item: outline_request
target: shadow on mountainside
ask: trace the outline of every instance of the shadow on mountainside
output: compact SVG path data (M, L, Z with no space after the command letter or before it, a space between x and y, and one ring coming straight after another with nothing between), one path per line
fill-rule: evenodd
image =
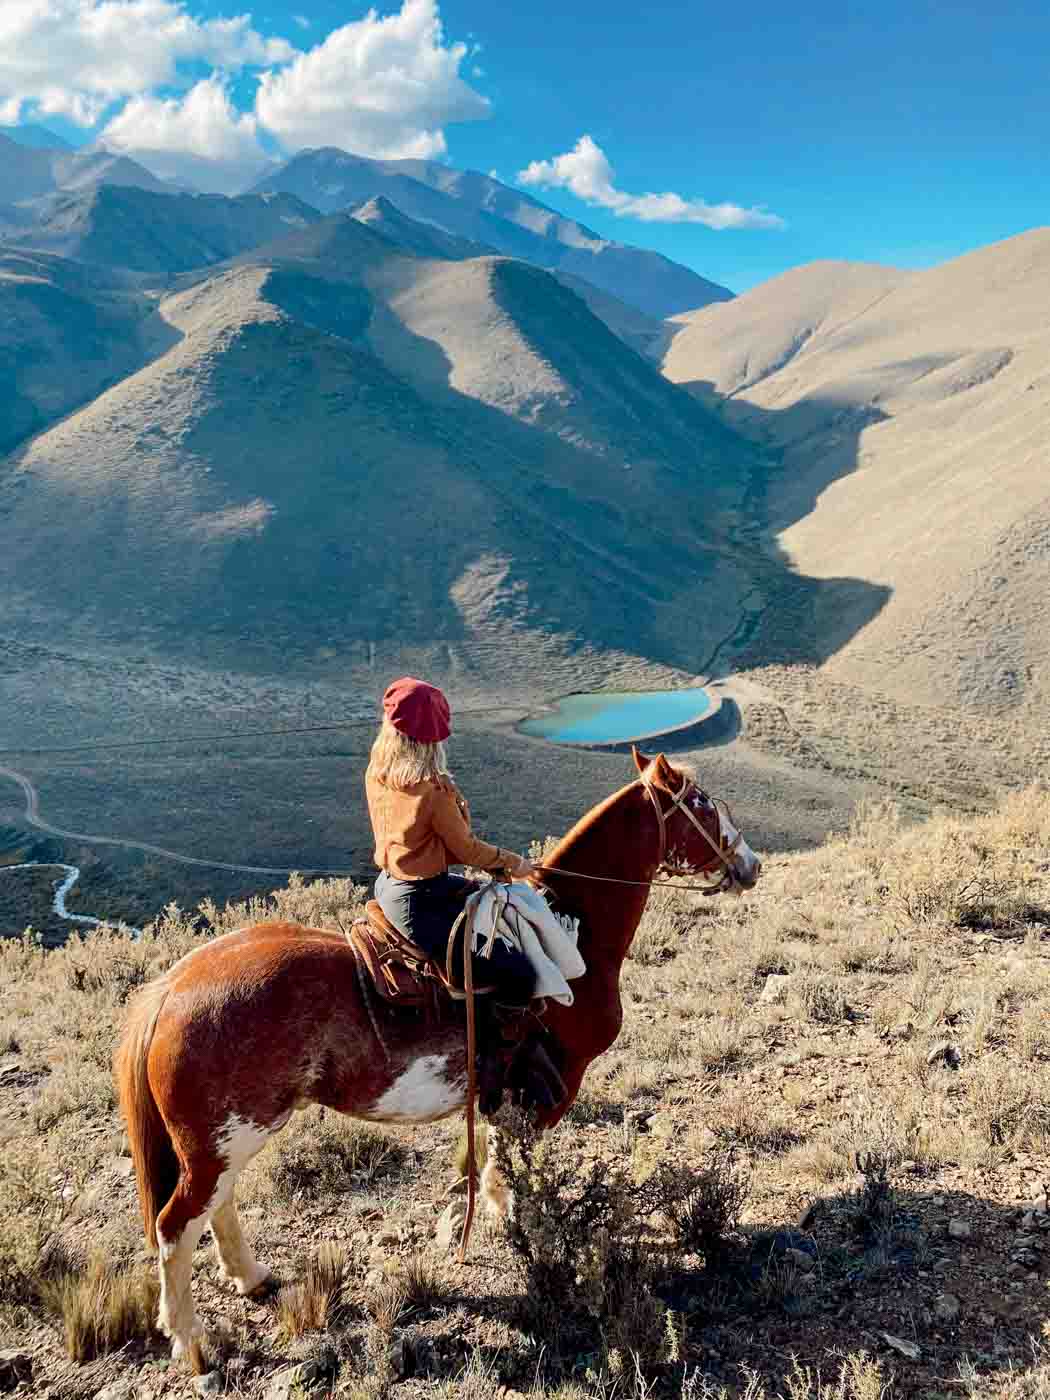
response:
M725 426L744 437L767 460L767 469L756 487L753 510L760 525L764 554L777 567L765 603L744 616L711 658L706 669L716 674L738 667L780 663L821 664L847 644L884 607L892 592L889 587L854 578L812 578L798 573L778 541L779 534L813 511L821 494L835 482L859 469L859 441L865 428L890 416L872 406L860 406L831 398L809 397L783 410L768 410L718 393L710 380L696 380L681 385Z
M429 649L437 670L461 647L483 672L536 676L552 658L613 652L697 674L720 674L745 661L823 661L880 611L888 591L860 580L801 578L775 543L770 502L779 496L784 464L660 375L589 312L581 299L537 269L501 259L489 264L491 300L527 349L520 363L538 374L534 416L517 381L485 387L510 396L506 410L454 387L457 368L441 343L407 326L371 285L319 261L265 260L264 297L282 316L241 322L234 333L183 341L178 366L161 357L125 379L106 404L8 459L0 503L0 557L14 617L34 627L46 610L120 647L140 645L243 671L304 670L321 651L343 654L378 643ZM60 578L49 565L54 556L69 561ZM565 392L544 387L549 368Z

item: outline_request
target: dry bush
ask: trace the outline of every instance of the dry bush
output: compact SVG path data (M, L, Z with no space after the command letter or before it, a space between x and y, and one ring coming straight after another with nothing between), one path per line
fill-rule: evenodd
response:
M29 1304L38 1298L42 1255L68 1212L69 1206L62 1194L61 1177L55 1182L55 1160L50 1156L46 1139L10 1138L0 1141L0 1220L4 1221L0 1234L0 1303Z
M328 1242L320 1246L301 1279L282 1287L278 1296L277 1311L279 1335L285 1340L292 1340L310 1331L323 1329L329 1325L339 1308L347 1280L349 1265L347 1251L341 1246Z
M114 1270L100 1254L94 1254L84 1270L62 1271L41 1281L40 1290L44 1306L60 1320L66 1351L72 1360L82 1363L116 1350L129 1341L138 1338L146 1339L151 1335L159 1297L159 1288L155 1269Z
M792 1011L801 1018L829 1025L836 1025L845 1020L849 1012L849 1005L840 979L815 973L807 970L796 974L788 988L788 1003Z
M359 1182L371 1182L382 1172L396 1167L403 1159L404 1150L399 1143L370 1126L337 1113L316 1109L303 1115L260 1156L257 1169L250 1181L249 1191L255 1197L272 1196L285 1203L319 1199L327 1194L346 1192Z
M800 1141L796 1129L777 1104L770 1102L768 1095L757 1095L743 1083L727 1089L713 1104L707 1116L708 1126L722 1139L732 1146L739 1146L752 1153L767 1156L783 1153Z
M730 1153L722 1153L712 1157L699 1168L662 1162L648 1182L649 1189L671 1231L675 1253L699 1255L708 1267L718 1264L726 1255L730 1237L738 1227L741 1212L748 1193L748 1180L743 1170Z
M713 1017L701 1024L697 1036L694 1053L699 1064L706 1072L727 1073L731 1070L739 1067L747 1058L748 1028L737 1019L726 1017Z
M585 1166L564 1135L539 1137L522 1114L507 1113L495 1147L501 1173L514 1193L515 1211L508 1227L508 1240L525 1277L526 1291L521 1304L524 1324L533 1334L546 1338L556 1356L586 1342L610 1355L638 1353L647 1367L658 1365L664 1355L667 1309L652 1291L658 1277L656 1257L640 1238L653 1208L650 1195L630 1181L624 1172L597 1162Z

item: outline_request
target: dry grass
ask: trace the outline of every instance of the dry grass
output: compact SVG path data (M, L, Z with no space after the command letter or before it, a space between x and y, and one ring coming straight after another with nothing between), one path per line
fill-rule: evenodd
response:
M55 1316L61 1328L66 1353L74 1361L83 1363L117 1350L129 1341L150 1338L159 1295L155 1271L140 1268L134 1271L115 1270L104 1257L94 1254L84 1269L64 1270L41 1280L41 1300L44 1308Z
M335 1321L338 1306L347 1282L349 1262L347 1251L338 1245L327 1243L321 1246L300 1279L281 1288L277 1302L277 1319L278 1333L283 1340L292 1340L312 1331L322 1330Z
M536 1400L871 1400L961 1394L992 1400L1050 1397L1043 1232L1020 1218L1050 1175L1050 917L1050 797L1033 789L968 822L947 815L907 828L886 805L860 810L849 832L807 855L770 858L761 888L745 900L694 901L674 890L656 894L623 974L624 1032L591 1071L565 1127L541 1142L512 1141L518 1198L516 1234L478 1232L465 1274L430 1248L431 1225L448 1203L456 1125L388 1132L313 1109L297 1116L245 1175L241 1196L251 1245L288 1283L267 1306L234 1299L201 1251L194 1284L210 1332L225 1328L229 1392L261 1397L276 1366L301 1358L303 1346L330 1343L344 1360L333 1394L375 1400L392 1394L490 1396L505 1385ZM152 1307L108 1063L128 995L200 941L252 918L291 918L335 928L350 915L362 893L345 882L295 883L267 900L206 914L207 928L168 909L137 944L104 929L49 953L30 938L0 943L0 1334L31 1347L52 1380L77 1357L85 1394L144 1365ZM940 1324L933 1309L942 1292L962 1300L958 1325ZM885 1334L920 1347L916 1362L885 1343ZM769 975L788 976L780 997L764 996ZM961 1218L973 1231L960 1241L947 1228Z

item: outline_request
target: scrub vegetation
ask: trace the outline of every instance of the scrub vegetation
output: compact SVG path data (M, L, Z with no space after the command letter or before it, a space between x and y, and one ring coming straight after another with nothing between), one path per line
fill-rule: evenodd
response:
M859 808L849 832L808 853L770 856L760 888L744 899L707 900L676 890L655 891L623 978L624 1031L594 1067L560 1129L539 1140L511 1113L491 1147L517 1196L511 1228L481 1224L462 1270L447 1247L463 1202L455 1164L458 1120L415 1131L377 1128L314 1109L298 1114L241 1178L245 1232L277 1278L269 1298L234 1297L202 1245L195 1284L217 1388L233 1396L339 1396L354 1400L522 1400L842 1400L950 1396L1019 1400L1050 1395L1050 1204L1050 793L1029 788L973 819L944 814L910 826L888 802ZM106 927L46 950L31 932L0 946L0 1385L57 1397L194 1396L194 1381L150 1328L156 1302L109 1065L128 996L193 946L248 919L288 917L336 929L365 897L351 881L294 881L271 896L235 906L163 911L137 943Z

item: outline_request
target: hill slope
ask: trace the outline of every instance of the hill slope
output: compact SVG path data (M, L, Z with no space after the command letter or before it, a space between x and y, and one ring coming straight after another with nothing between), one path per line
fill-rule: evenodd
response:
M226 260L244 250L265 243L321 218L318 212L291 196L241 196L232 200L222 196L164 192L102 184L80 192L54 196L34 227L17 233L17 243L90 263L127 270L164 281L175 275Z
M382 196L411 218L436 225L447 232L538 265L578 276L657 319L731 297L732 293L656 253L604 240L599 235L490 177L419 161L373 161L332 148L303 151L250 188L252 193L280 190L291 193L325 212L334 212Z
M819 265L779 279L726 306L700 313L675 337L665 363L670 378L696 386L706 381L736 392L727 416L738 428L781 449L784 467L770 489L770 518L793 562L808 574L827 578L846 570L893 591L887 606L839 651L826 669L839 679L921 702L1010 707L1042 727L1050 716L1050 629L1044 603L1050 589L1050 493L1046 472L1046 444L1050 437L1050 335L1044 311L1050 292L1050 231L1042 228L928 270L898 277L887 270ZM798 626L799 619L770 614L766 638Z
M497 647L505 660L543 636L570 650L579 644L696 667L725 625L711 598L731 606L752 583L750 562L730 545L754 454L610 333L577 298L540 270L499 258L452 262L407 257L350 216L338 216L253 253L163 301L153 327L181 337L166 353L36 440L3 467L0 575L31 613L50 608L97 635L145 639L163 647L293 662L319 647L393 638L400 646ZM57 552L69 563L59 584L46 562Z
M142 335L150 308L145 298L114 285L109 279L84 267L44 254L0 250L0 417L0 453L8 452L19 442L97 394L142 364L150 354Z

